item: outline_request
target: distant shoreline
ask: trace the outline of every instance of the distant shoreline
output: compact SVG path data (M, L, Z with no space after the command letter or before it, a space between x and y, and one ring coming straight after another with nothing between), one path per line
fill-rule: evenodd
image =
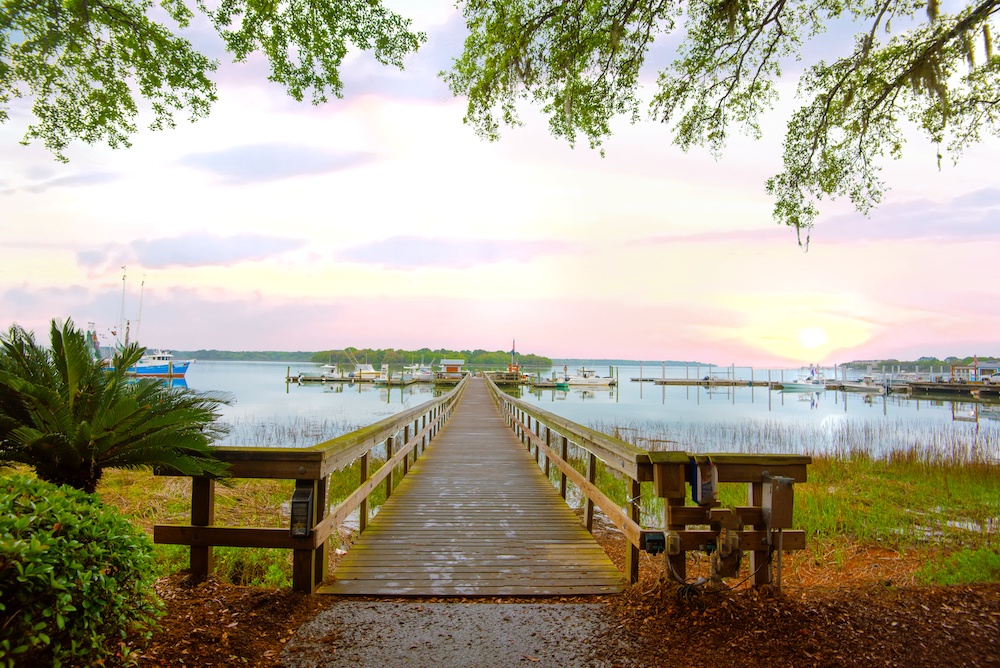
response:
M173 355L179 359L194 359L206 361L263 361L293 363L314 363L315 351L230 351L214 350L172 350ZM665 366L674 367L699 366L703 367L712 366L723 368L730 366L696 361L614 359L567 358L551 358L552 367L564 366L577 368L581 366L635 366L646 365L652 367ZM908 361L891 359L875 361L871 360L840 362L836 366L857 369L900 366L927 368L954 364L959 365L971 363L972 358L959 358L951 357L941 360L927 357ZM977 360L981 364L991 365L994 360L983 355ZM832 367L836 364L824 364L823 367ZM803 369L809 365L798 365ZM738 368L746 365L737 364Z

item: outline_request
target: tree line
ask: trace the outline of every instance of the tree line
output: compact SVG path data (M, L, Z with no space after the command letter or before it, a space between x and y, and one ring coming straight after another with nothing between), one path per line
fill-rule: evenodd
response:
M962 358L951 356L941 359L926 356L914 361L903 361L895 359L851 361L842 365L849 368L858 369L866 369L870 366L874 368L883 366L890 367L902 367L928 371L942 367L954 366L971 366L977 361L981 363L992 363L996 358L989 356L970 356Z
M362 363L367 362L377 367L383 364L398 365L420 363L430 364L443 359L463 359L467 366L497 367L509 364L511 355L510 351L487 351L482 349L455 351L442 348L438 349L422 348L417 350L356 348L350 347L342 350L329 350L318 352L312 355L311 362L334 365L341 364L352 364L355 360ZM514 359L522 366L552 366L551 358L538 355L517 353Z

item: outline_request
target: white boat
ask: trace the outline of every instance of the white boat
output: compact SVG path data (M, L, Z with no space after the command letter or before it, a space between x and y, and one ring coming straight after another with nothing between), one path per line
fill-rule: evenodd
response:
M875 394L885 394L886 388L884 384L878 382L873 376L864 375L861 380L849 381L844 381L840 384L845 391L866 393Z
M318 373L308 372L300 372L297 378L299 383L310 382L318 382L322 383L330 381L338 381L346 378L342 371L335 365L323 364Z
M577 369L577 375L566 377L566 383L571 386L610 386L616 384L616 379L612 377L603 377L597 376L594 370L584 367Z
M433 382L434 378L433 363L430 365L421 364L417 365L413 365L412 374L413 380L417 382Z
M804 378L800 378L794 381L780 381L781 390L785 392L821 392L826 390L825 383L820 380Z
M384 362L381 366L377 376L374 380L376 384L384 385L388 385L390 380L390 376L389 365Z
M544 388L552 388L567 389L569 385L568 378L564 375L560 375L553 371L551 378L538 378L532 381L532 383L535 387Z
M183 377L194 360L174 360L172 355L169 351L159 350L152 350L145 353L133 368L128 369L128 373L136 376L166 378Z
M810 367L808 375L800 376L795 381L780 381L781 391L786 392L823 392L826 388L826 380L816 367Z
M381 372L368 363L356 363L354 371L349 374L348 377L357 380L373 381L379 378Z

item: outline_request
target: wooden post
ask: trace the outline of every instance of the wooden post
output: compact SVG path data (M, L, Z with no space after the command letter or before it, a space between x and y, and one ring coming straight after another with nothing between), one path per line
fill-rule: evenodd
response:
M569 441L568 437L563 436L561 440L561 458L566 462L568 462L568 449ZM561 471L560 476L560 494L565 500L567 492L567 477L565 473Z
M420 443L418 442L413 445L413 463L415 464L419 456L420 452ZM412 428L412 432L414 436L419 432L419 419L415 419L411 424Z
M386 500L390 497L392 493L393 485L394 469L390 468L385 480L386 490ZM389 436L386 440L386 462L393 457L393 444L394 438Z
M753 551L750 557L750 571L754 574L754 584L757 586L770 584L772 580L772 570L771 565L767 563L769 550L765 547L765 549ZM763 502L763 482L750 482L748 486L748 505L755 507L761 507ZM767 529L767 524L755 524L754 529L763 531Z
M596 455L588 452L587 479L592 484L596 482ZM592 531L593 527L594 504L592 500L588 497L586 504L585 526L588 531Z
M422 451L426 451L427 442L428 438L425 433L423 437L422 436L421 447ZM427 425L427 414L425 413L422 417L422 425L421 429L423 430Z
M550 473L550 458L546 454L544 465L544 474L548 480ZM547 448L551 448L551 430L546 426L545 435L545 441Z
M215 512L214 503L215 481L205 477L193 477L192 482L191 524L195 526L213 526ZM214 564L213 546L190 546L190 568L193 573L199 576L207 576L211 574Z
M316 500L314 504L314 526L320 522L328 516L327 493L327 486L328 477L316 481ZM329 538L319 546L315 552L315 575L314 584L319 586L326 578L328 573L329 559Z
M672 556L665 553L669 575L671 575L671 579L678 579L683 583L686 579L686 556L683 550L677 555ZM682 524L671 524L671 507L685 507L685 498L681 497L669 497L664 499L664 509L667 532L675 531L679 532L686 530L686 525Z
M404 427L403 438L403 448L407 447L409 443L409 437L410 429L409 425ZM403 459L403 475L405 476L409 471L409 454Z
M534 443L534 457L537 465L540 460L540 456L541 452L536 440L532 439L530 442ZM533 434L536 438L540 437L541 433L541 426L539 421L535 418L535 424Z
M316 575L319 567L316 563L318 552L325 551L309 548L293 549L292 589L308 593L314 593L316 585ZM317 480L296 480L296 490L306 489L311 491L313 500L313 512L310 518L312 526L309 527L311 532L316 523L316 515L318 507L319 488ZM309 544L310 539L304 537L303 542Z
M365 531L368 525L368 515L369 505L368 496L365 496L360 503L359 510L359 532ZM360 484L364 484L367 480L369 476L369 452L365 452L360 459Z
M639 581L639 548L630 541L626 541L625 566L625 573L629 580L630 585ZM640 510L639 501L641 493L641 484L638 480L629 479L628 483L629 491L629 495L627 507L628 514L631 520L637 523L640 523Z

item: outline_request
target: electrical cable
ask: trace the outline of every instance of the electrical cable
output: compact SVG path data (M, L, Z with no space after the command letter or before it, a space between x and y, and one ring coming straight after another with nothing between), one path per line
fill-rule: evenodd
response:
M741 581L733 585L725 585L729 590L734 590L744 584L750 579L755 576L766 566L772 563L773 555L776 550L775 546L773 544L769 546L767 558L751 573Z

